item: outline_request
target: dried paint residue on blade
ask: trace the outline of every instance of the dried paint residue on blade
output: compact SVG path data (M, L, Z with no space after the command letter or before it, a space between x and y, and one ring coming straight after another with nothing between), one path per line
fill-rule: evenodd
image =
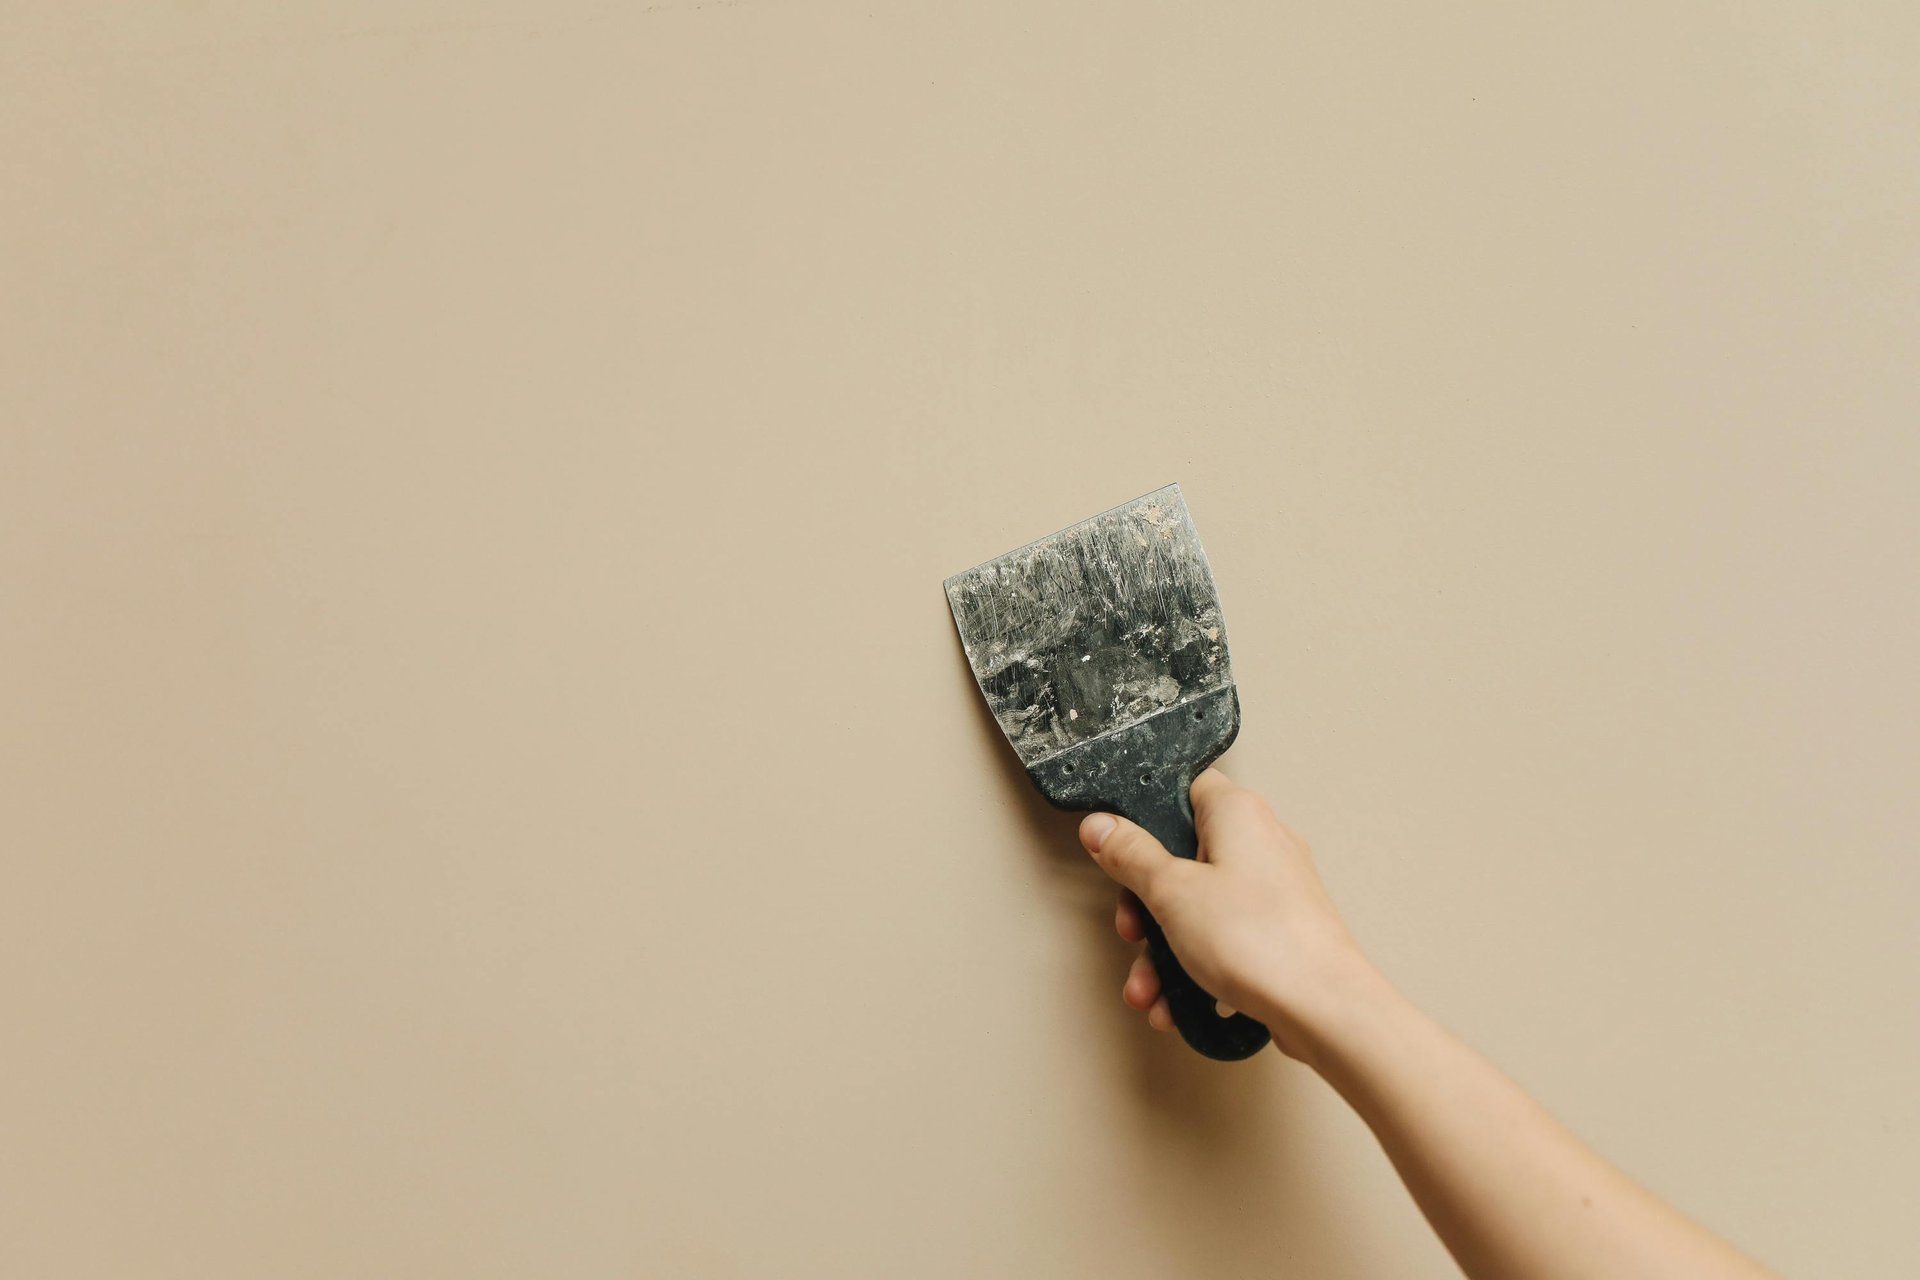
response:
M1209 567L1177 485L1173 484L950 578L945 585L965 652L990 709L1024 763L1028 764L1231 683L1224 624Z

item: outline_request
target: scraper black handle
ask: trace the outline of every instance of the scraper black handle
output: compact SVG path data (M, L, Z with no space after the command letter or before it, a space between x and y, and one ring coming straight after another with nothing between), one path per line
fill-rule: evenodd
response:
M1117 812L1152 833L1173 855L1194 860L1199 850L1189 794L1193 778L1230 746L1240 727L1237 691L1230 684L1125 728L1096 738L1028 765L1029 775L1046 799L1060 808ZM1157 922L1143 908L1142 917L1153 961L1175 1025L1189 1046L1209 1058L1231 1061L1249 1057L1271 1041L1267 1027L1241 1012L1224 1018L1217 1013L1215 999L1186 972Z
M1157 920L1142 906L1141 915L1151 957L1176 1028L1191 1048L1210 1058L1226 1061L1248 1058L1271 1042L1267 1027L1255 1019L1241 1012L1222 1018L1217 1011L1216 998L1190 976L1175 954ZM1191 777L1181 780L1175 796L1129 796L1117 803L1114 809L1154 835L1175 857L1197 858L1197 833L1187 793Z

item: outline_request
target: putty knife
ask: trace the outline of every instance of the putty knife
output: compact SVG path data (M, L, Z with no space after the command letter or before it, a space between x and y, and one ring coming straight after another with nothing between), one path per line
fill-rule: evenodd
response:
M1176 483L1102 513L948 579L944 585L969 664L987 705L1042 795L1060 809L1115 811L1150 831L1177 857L1195 858L1198 847L1189 796L1191 780L1230 745L1239 729L1239 710L1219 601L1206 557ZM1270 1040L1266 1027L1242 1013L1221 1018L1213 1000L1182 968L1159 925L1143 912L1151 954L1176 1027L1190 1046L1212 1059L1235 1060L1254 1054Z

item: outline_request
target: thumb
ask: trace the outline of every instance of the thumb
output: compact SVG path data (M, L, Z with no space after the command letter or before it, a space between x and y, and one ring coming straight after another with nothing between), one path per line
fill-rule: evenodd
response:
M1152 909L1159 894L1164 892L1168 879L1186 869L1179 859L1172 856L1156 838L1135 823L1111 814L1093 813L1081 822L1079 830L1081 840L1094 859L1111 878L1132 891Z

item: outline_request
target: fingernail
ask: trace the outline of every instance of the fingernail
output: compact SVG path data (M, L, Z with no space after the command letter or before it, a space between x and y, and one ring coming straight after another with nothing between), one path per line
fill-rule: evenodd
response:
M1083 840L1091 850L1098 851L1107 837L1117 825L1117 821L1113 816L1098 812L1084 820L1081 826L1081 833Z

